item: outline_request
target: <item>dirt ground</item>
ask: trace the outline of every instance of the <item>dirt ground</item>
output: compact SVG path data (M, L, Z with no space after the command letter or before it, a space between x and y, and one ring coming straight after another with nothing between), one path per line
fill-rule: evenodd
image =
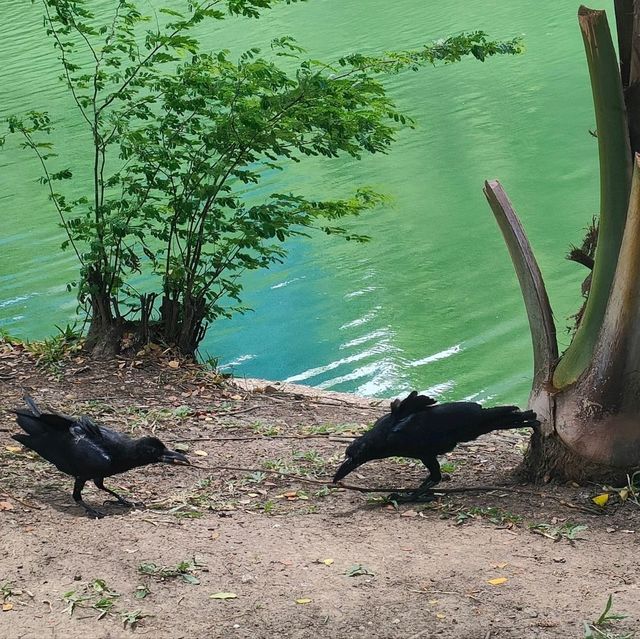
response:
M432 503L395 506L382 502L380 495L323 486L336 468L351 437L386 412L389 404L276 384L221 381L213 375L153 352L145 358L95 366L78 356L54 374L36 367L32 356L19 347L0 342L0 638L118 638L136 635L163 638L449 638L472 639L585 637L584 621L597 620L611 594L614 612L626 615L592 637L621 637L639 627L640 508L630 500L623 503L615 492L602 509L591 501L602 490L597 486L523 486L513 475L527 441L526 434L512 431L488 436L458 448L444 460L452 480L442 483L443 490L494 486L498 489L445 494ZM85 499L108 514L101 520L89 519L71 500L72 480L10 438L16 427L11 409L20 404L23 389L43 404L68 413L86 413L104 424L137 435L154 433L171 447L182 447L198 467L150 466L108 479L106 485L147 504L131 511L102 503L104 495L87 486ZM425 476L420 464L396 459L369 463L348 477L349 483L370 487L411 486ZM317 481L313 483L265 471L279 471Z

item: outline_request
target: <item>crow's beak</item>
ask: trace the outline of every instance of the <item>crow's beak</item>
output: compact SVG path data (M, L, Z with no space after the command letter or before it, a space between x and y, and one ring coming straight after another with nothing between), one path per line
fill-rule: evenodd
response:
M160 462L175 464L190 465L190 462L186 456L176 451L167 450L160 458Z
M360 465L351 457L347 456L346 460L342 464L338 469L335 474L333 480L334 484L345 477L356 468Z

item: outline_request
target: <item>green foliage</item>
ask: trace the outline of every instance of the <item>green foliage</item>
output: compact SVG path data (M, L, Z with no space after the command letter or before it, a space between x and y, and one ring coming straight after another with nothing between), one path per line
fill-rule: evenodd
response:
M502 509L497 507L473 507L466 510L461 510L456 515L456 523L461 524L470 519L475 518L485 518L495 525L502 526L510 524L519 524L523 521L521 516Z
M81 331L75 325L68 325L63 329L57 326L58 334L40 341L29 341L25 342L25 348L36 357L36 364L48 370L53 373L59 372L60 366L63 362L75 354L79 352L82 347L83 341Z
M153 562L143 562L138 567L138 572L141 574L154 577L163 580L171 578L179 578L186 583L197 586L200 582L194 573L202 569L204 565L194 558L191 560L186 560L179 563L175 566L159 566Z
M22 134L22 146L34 152L42 165L44 184L67 236L62 247L74 250L81 266L78 281L72 283L91 318L90 338L131 317L137 322L141 339L148 339L151 327L185 353L194 353L210 321L241 310L242 275L249 270L265 268L286 258L285 242L292 237L306 237L314 230L360 242L368 239L344 227L342 220L379 206L382 196L362 187L347 197L327 200L290 192L251 197L249 186L259 184L264 176L311 157L332 158L386 152L400 127L412 126L412 120L398 111L381 83L381 76L430 64L455 62L468 55L482 61L490 55L520 52L520 42L491 42L483 32L463 34L411 51L392 52L381 56L350 55L330 64L309 59L291 37L276 38L267 53L253 47L234 60L228 51L203 52L192 30L198 24L237 15L255 19L279 0L217 0L183 2L183 11L161 8L154 20L142 13L136 0L117 0L109 19L101 23L86 0L40 0L44 9L46 30L58 53L66 85L93 140L87 158L58 158L49 137L53 126L47 113L33 112L8 118L8 132ZM92 182L81 197L65 196L64 183L89 168ZM144 273L146 289L134 288L133 278Z
M604 609L597 620L592 622L584 621L584 639L632 639L635 635L635 633L618 634L611 628L612 624L625 619L627 615L611 612L612 604L612 595L610 594Z
M588 526L583 524L574 524L570 522L566 522L562 524L545 524L541 523L537 524L532 524L529 526L531 530L555 541L557 541L563 538L571 542L581 539L578 534L588 529Z

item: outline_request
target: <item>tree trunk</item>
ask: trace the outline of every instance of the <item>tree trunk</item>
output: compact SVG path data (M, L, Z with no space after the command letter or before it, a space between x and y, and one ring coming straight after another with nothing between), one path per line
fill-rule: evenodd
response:
M519 220L498 182L485 182L485 192L503 232L518 274L529 318L536 355L534 359L534 383L529 402L541 422L541 427L533 436L523 466L524 473L531 480L547 480L552 477L580 481L591 479L620 481L640 465L640 372L637 365L640 360L640 156L636 156L629 208L611 291L589 365L574 384L559 389L552 385L553 368L550 364L556 346L555 335L548 326L550 309L538 267Z
M555 336L549 327L551 311L538 267L521 225L499 182L485 182L485 192L508 245L520 283L530 324L534 348L534 378L530 402L542 425L534 434L523 464L523 471L530 480L557 479L582 481L589 479L624 481L625 475L640 467L640 272L640 160L636 157L632 163L631 148L635 146L633 129L627 122L627 111L635 117L634 106L629 98L640 77L639 0L616 0L621 72L618 65L605 13L581 7L578 13L591 79L598 134L601 201L598 238L591 284L583 314L571 344L558 359Z
M112 357L119 352L123 329L122 322L114 316L111 305L111 301L104 285L103 278L99 270L90 266L87 277L87 281L90 291L91 317L90 324L85 344L85 348L95 357Z
M158 332L158 337L164 342L175 346L181 354L185 356L194 357L196 351L206 332L205 313L205 300L191 298L184 301L180 295L165 293L160 310L161 319L159 324L156 328Z

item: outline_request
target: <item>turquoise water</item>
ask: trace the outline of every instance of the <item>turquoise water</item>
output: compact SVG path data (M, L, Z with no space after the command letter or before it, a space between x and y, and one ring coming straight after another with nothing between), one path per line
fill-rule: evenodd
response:
M244 302L255 311L213 324L201 349L237 375L287 380L338 390L388 397L414 388L431 391L444 399L468 397L524 404L531 382L531 351L527 320L508 253L481 190L484 179L498 178L505 186L524 224L548 284L562 348L567 346L566 319L579 305L583 268L563 259L570 243L580 243L584 228L598 208L597 157L590 90L576 14L579 2L467 1L428 3L421 0L315 0L275 9L257 23L235 20L202 36L208 46L240 49L267 44L273 36L292 34L315 58L334 59L354 50L373 52L418 46L427 41L466 30L483 29L499 39L522 35L527 48L523 56L494 58L482 64L474 60L392 77L386 84L402 109L417 121L417 129L402 132L389 155L369 157L360 162L341 159L304 164L278 177L277 190L298 189L321 198L347 195L356 185L369 185L389 195L389 204L350 224L373 239L364 247L325 237L290 243L290 257L282 266L246 276ZM37 180L40 173L34 159L11 142L0 153L0 208L3 224L0 233L0 327L24 337L41 338L75 318L76 302L65 288L76 272L73 255L58 250L62 237L56 216ZM0 117L34 108L52 112L64 151L80 157L85 132L60 81L56 58L43 32L39 6L19 0L3 0L0 41L3 87ZM596 6L612 13L611 2L598 2ZM113 4L106 0L94 0L105 11Z

